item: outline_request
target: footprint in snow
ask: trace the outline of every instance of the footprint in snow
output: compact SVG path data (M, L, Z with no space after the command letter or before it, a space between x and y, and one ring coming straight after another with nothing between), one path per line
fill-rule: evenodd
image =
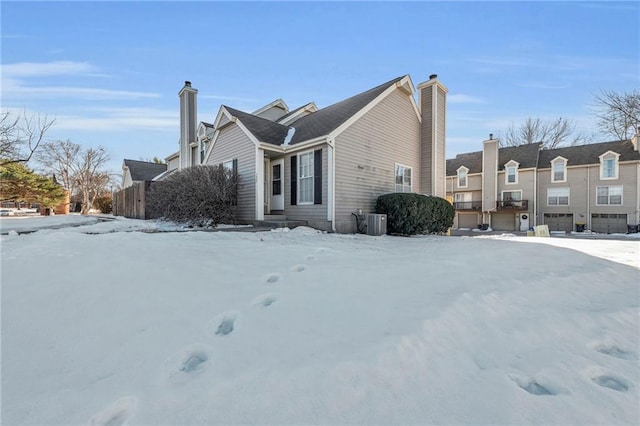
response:
M301 264L299 264L291 267L290 270L292 272L301 272L305 270L306 268L306 266Z
M618 377L614 377L613 375L604 374L592 377L592 381L600 386L621 392L626 392L629 390L629 386L624 379Z
M282 274L278 273L269 273L264 276L264 283L268 285L277 283L282 277Z
M215 336L226 336L232 333L236 329L239 324L240 313L235 311L229 311L221 314L215 317L210 323L209 328L209 332Z
M129 396L118 399L110 406L104 409L99 413L92 417L89 422L89 425L94 426L122 426L133 413L137 404L137 398L133 396Z
M253 305L260 306L264 308L271 306L271 305L277 301L277 297L275 295L271 294L265 294L258 296L250 303Z
M510 377L520 388L533 395L539 396L543 396L556 395L559 391L557 387L549 383L545 380L539 380L529 377L525 378L521 377Z
M305 256L305 259L309 261L311 261L315 260L315 256L313 255L309 255Z
M603 354L614 357L622 359L630 359L634 358L633 352L623 349L618 346L614 344L609 344L601 343L594 346L593 349Z
M180 384L189 381L198 376L206 370L210 362L211 347L200 344L193 344L168 358L165 362L165 366L166 374L170 382L176 384Z

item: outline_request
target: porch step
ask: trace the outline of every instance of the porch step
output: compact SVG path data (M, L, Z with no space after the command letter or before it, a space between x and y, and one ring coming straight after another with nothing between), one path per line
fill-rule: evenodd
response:
M265 227L273 229L280 228L288 228L292 229L299 226L308 226L308 222L303 220L270 220L266 214L265 216L265 220L259 221L253 221L254 227Z
M264 217L264 221L282 221L286 220L286 216L283 214L265 214Z

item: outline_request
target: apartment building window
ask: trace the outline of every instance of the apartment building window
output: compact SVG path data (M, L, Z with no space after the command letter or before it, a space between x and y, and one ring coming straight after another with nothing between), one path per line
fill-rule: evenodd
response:
M460 188L466 188L468 185L467 177L468 171L469 170L465 167L461 167L457 170L458 186Z
M205 156L207 144L206 141L201 141L200 144L200 164L203 164Z
M517 184L518 182L518 168L519 164L513 160L508 162L505 166L505 184Z
M619 154L612 151L608 151L608 152L600 156L600 179L618 179L618 162Z
M567 159L562 157L558 157L551 162L552 168L552 173L551 182L566 182L566 169Z
M623 205L623 186L600 186L596 188L596 205Z
M412 169L413 168L396 163L395 166L395 192L412 192Z
M298 155L297 186L298 191L297 204L301 205L306 204L314 204L314 151L309 151Z
M547 192L548 206L564 205L568 206L569 202L570 188L548 188Z

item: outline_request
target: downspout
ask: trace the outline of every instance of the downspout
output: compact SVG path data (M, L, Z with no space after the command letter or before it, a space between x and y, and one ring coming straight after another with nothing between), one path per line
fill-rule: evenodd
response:
M640 225L640 162L637 163L636 178L636 186L637 190L636 201L636 217L635 224L636 226ZM637 230L640 232L640 229Z
M328 219L331 223L331 231L336 233L335 220L335 144L333 139L327 139L327 145L328 149L327 156L328 162L327 167L329 176L327 177L328 191L327 189L328 199L327 211Z
M590 230L591 228L591 224L590 203L590 195L591 191L590 182L590 167L591 166L587 165L587 198L586 213L587 217L585 218L586 228Z

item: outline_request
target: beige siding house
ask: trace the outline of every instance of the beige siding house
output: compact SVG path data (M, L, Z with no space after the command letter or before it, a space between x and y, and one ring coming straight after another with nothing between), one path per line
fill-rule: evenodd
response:
M446 87L433 75L418 87L418 103L414 98L416 90L409 76L405 75L319 110L313 101L292 110L280 98L250 114L222 105L213 124L203 123L196 125L196 91L188 81L179 93L181 109L181 136L179 152L170 156L170 169L189 167L200 164L222 165L236 170L239 180L238 203L236 209L237 221L248 223L273 219L306 221L310 226L332 232L356 232L355 213L373 213L377 196L393 192L414 192L445 197L445 161Z
M600 233L624 233L637 229L640 219L640 154L638 150L638 134L631 140L609 142L553 149L542 149L541 143L514 147L498 148L499 142L491 137L483 143L483 151L457 155L454 159L447 160L447 197L453 201L456 211L454 227L463 228L473 228L484 225L493 229L511 231L526 230L535 225L546 224L551 231L562 231L589 230Z

